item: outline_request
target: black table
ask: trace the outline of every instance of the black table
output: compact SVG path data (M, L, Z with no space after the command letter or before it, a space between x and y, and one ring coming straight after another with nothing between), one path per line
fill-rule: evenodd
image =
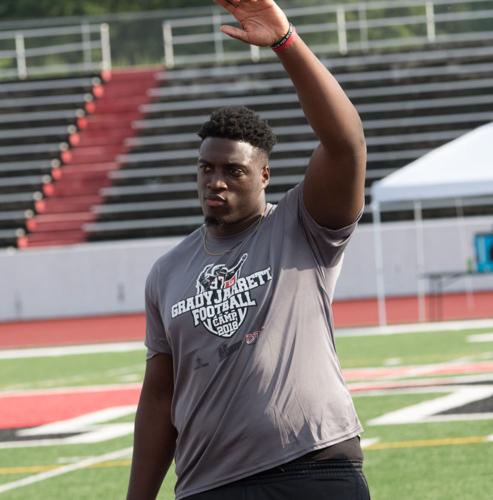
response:
M462 271L447 271L443 272L434 272L422 274L422 277L428 280L430 296L430 320L434 321L443 320L443 295L444 289L460 279L465 277L488 276L492 274L492 272Z

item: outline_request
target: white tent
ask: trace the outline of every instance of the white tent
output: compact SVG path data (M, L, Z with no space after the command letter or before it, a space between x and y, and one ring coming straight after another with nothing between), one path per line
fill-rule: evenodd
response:
M381 326L386 324L385 297L383 278L383 260L380 230L380 215L381 205L385 203L406 203L413 202L417 226L418 242L418 272L423 270L422 240L420 242L421 210L421 202L438 198L459 199L467 197L493 195L493 122L476 129L442 146L375 183L372 187L372 208L375 226L375 254L377 274L377 285L379 304L379 318ZM424 317L424 290L420 292L420 318Z

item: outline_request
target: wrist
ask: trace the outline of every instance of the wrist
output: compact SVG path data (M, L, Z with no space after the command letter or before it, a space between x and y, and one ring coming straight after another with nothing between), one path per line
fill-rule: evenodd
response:
M272 50L276 52L280 52L286 49L296 40L297 34L295 27L290 22L287 32L273 44L271 46Z

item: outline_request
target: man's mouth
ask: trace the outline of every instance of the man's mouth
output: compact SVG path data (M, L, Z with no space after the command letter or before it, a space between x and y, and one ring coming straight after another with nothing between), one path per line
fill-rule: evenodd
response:
M209 207L221 207L227 204L226 200L222 196L216 195L210 195L205 198L206 204Z

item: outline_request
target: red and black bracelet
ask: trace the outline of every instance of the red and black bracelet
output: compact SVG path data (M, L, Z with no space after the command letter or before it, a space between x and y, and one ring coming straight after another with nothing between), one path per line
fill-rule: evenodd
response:
M275 52L280 52L286 49L295 41L296 37L296 30L294 26L290 22L288 31L283 37L274 43L271 47Z

